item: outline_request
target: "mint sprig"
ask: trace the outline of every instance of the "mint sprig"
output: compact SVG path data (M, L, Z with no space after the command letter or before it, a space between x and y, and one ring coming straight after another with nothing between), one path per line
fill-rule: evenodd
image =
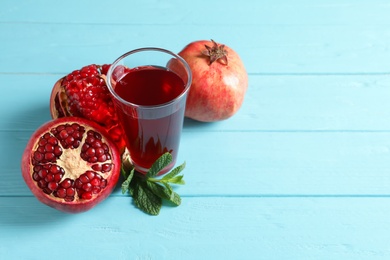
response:
M181 203L181 198L172 188L171 184L184 185L183 175L179 175L185 167L185 162L173 169L162 177L158 177L158 175L161 171L163 169L172 162L172 155L168 152L157 159L149 170L145 175L137 174L134 168L128 172L122 167L122 174L125 178L125 181L121 184L122 194L129 193L132 197L136 206L144 212L151 215L158 215L162 206L163 200L169 201L173 205L178 207Z

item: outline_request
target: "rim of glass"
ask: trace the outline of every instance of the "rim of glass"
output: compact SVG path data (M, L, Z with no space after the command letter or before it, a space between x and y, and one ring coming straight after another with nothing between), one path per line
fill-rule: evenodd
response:
M146 109L160 108L168 106L174 103L178 100L182 98L188 91L191 85L192 81L192 72L187 62L183 58L176 54L168 50L162 48L152 47L146 47L142 48L135 49L125 53L116 59L111 65L107 73L107 86L111 94L118 100L122 103L131 106L139 108ZM114 68L118 63L126 57L132 54L140 52L146 52L144 51L154 52L152 51L159 52L163 52L172 56L176 58L183 64L188 75L188 79L184 89L180 95L173 99L167 102L161 104L155 105L141 105L137 104L127 101L118 95L113 88L111 84L111 79ZM149 64L152 65L154 64Z

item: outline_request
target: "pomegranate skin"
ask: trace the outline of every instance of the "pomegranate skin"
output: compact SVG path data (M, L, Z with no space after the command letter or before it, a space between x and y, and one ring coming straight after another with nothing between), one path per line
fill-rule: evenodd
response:
M226 64L223 59L216 60L210 64L210 57L203 53L206 49L205 45L211 46L215 43L211 41L202 40L192 42L183 48L178 54L187 61L192 71L192 84L187 99L185 116L198 121L209 122L224 120L229 118L235 114L242 105L248 85L248 76L246 70L242 61L238 54L232 49L225 45L223 50L227 51L227 57L228 63Z
M117 147L109 138L103 128L98 124L82 118L74 117L64 117L46 122L33 133L27 144L22 157L21 166L22 176L26 184L33 194L40 202L58 210L68 213L80 213L89 210L108 197L116 186L120 175L121 156ZM105 161L111 165L110 170L99 172L95 175L101 174L104 178L106 182L105 187L101 189L101 191L93 195L91 199L82 199L77 196L73 201L66 201L51 194L47 194L39 187L37 182L33 178L33 169L38 165L33 163L34 157L33 153L37 148L38 143L42 136L46 133L60 125L69 124L73 124L74 123L84 127L86 131L91 130L101 135L102 139L101 139L109 148L110 160ZM77 173L78 167L72 168L69 165L73 165L77 166L79 164L67 163L66 160L81 160L81 158L59 158L54 162L48 162L51 164L60 165L59 160L63 164L68 165L67 170L75 170ZM83 140L80 146L85 143L86 137L83 137ZM86 162L80 166L88 165L90 163ZM81 171L79 175L84 174Z

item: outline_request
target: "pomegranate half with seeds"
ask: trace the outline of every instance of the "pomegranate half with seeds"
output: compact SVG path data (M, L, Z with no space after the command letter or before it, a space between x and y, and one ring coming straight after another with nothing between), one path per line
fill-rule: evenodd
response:
M95 122L102 126L118 147L120 152L124 152L125 146L124 133L119 123L116 111L106 84L105 78L110 65L98 65L92 64L83 67L79 70L75 70L57 81L53 86L50 98L50 111L53 119L70 116L82 117Z
M31 137L24 151L21 166L23 177L27 185L38 200L47 205L62 211L72 213L84 212L90 209L110 195L118 180L120 173L120 154L117 147L106 134L103 128L99 125L86 119L74 117L65 117L50 121L41 126Z

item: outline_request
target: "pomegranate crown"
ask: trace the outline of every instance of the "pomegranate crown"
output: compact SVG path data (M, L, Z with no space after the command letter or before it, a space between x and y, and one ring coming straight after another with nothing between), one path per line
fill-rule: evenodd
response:
M228 65L228 61L227 57L228 53L227 50L224 49L225 45L222 44L222 45L217 44L214 40L211 39L213 46L211 47L207 45L205 45L206 48L207 49L202 51L202 54L209 56L209 61L210 61L209 65L211 65L214 61L221 60L223 64Z

